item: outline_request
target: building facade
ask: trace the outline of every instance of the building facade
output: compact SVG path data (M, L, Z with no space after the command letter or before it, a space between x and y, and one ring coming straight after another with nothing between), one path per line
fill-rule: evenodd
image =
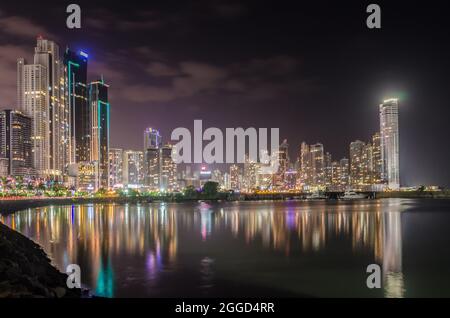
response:
M89 90L88 99L90 107L90 111L91 117L90 121L91 125L91 131L90 135L91 144L90 151L91 161L98 161L98 167L100 187L105 188L109 188L109 157L110 109L110 105L108 101L108 86L103 79L89 84Z
M383 179L386 180L387 184L390 189L396 190L400 188L399 163L399 129L398 116L399 112L398 107L398 99L387 99L379 106L380 116L380 136L381 154L383 169Z
M109 183L110 187L120 186L123 185L123 149L115 148L110 148L109 151Z
M144 182L144 155L142 151L126 150L123 154L123 182L124 186L133 187L138 187L143 186Z
M32 151L32 119L19 111L11 110L0 111L0 158L6 159L7 167L7 175L16 177L17 176L30 176L34 175Z
M27 64L25 60L20 58L17 64L18 77L17 81L18 85L17 97L19 110L32 119L32 153L33 165L36 170L37 175L43 177L49 175L50 169L50 127L48 91L49 82L48 81L48 73L45 66L38 64Z
M88 55L81 51L77 53L67 48L64 55L66 94L67 103L69 111L69 121L70 125L69 134L70 143L69 148L69 157L70 163L81 162L88 162L91 158L90 152L91 148L91 117L88 99L87 71L88 67Z

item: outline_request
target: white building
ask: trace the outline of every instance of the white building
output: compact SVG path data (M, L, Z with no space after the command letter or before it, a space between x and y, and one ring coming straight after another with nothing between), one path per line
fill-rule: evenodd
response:
M144 182L144 155L142 151L137 151L127 150L129 151L124 151L123 156L123 185L131 187L139 187L143 186Z
M27 64L23 58L18 59L17 66L17 97L19 109L33 119L32 127L34 164L38 174L42 176L56 176L62 178L66 165L69 161L69 112L65 100L64 66L60 56L58 45L51 41L39 37L36 44L33 64Z
M398 114L398 99L387 99L380 106L380 124L381 146L381 153L383 169L383 177L387 182L389 189L398 190L400 186L399 169L399 137Z
M123 184L123 150L118 148L110 148L109 151L109 183L111 187L117 186Z

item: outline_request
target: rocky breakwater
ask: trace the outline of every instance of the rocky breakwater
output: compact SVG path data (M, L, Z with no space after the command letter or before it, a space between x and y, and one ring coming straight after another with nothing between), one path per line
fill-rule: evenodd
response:
M51 265L51 261L41 247L29 239L17 232L0 223L0 297L21 298L25 297L36 298L44 297L47 298L76 298L81 297L81 291L77 289L68 289L66 285L67 275L60 272Z

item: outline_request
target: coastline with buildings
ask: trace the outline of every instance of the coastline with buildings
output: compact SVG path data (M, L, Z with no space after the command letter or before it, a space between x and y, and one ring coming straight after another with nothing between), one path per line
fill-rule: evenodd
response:
M93 204L130 204L160 202L210 201L295 200L302 200L313 194L318 193L329 199L338 200L346 191L356 191L372 198L450 198L450 192L437 188L418 187L400 188L398 99L387 99L379 105L380 130L367 142L356 140L349 144L348 158L334 158L320 142L309 144L304 142L295 150L296 156L291 160L288 141L284 140L276 153L271 153L279 162L278 171L267 173L266 164L252 161L247 155L243 164L232 164L220 169L211 165L176 164L173 159L174 145L164 141L158 129L150 126L143 131L143 148L138 150L111 147L110 134L111 107L108 97L110 86L101 75L98 80L88 82L88 55L82 51L75 52L67 48L62 55L56 42L38 37L32 64L18 56L17 67L17 109L0 110L0 216L27 209L50 206ZM39 264L41 278L57 277L50 283L52 291L42 287L37 295L63 297L67 292L60 288L65 274L55 274L45 255L36 244L0 224L2 234L8 249L5 253L18 262L13 253L15 247L26 249ZM8 285L8 292L15 290L13 285ZM32 295L26 289L23 295Z
M349 144L347 157L335 158L320 141L313 144L304 142L293 150L286 139L269 156L278 160L279 164L277 171L267 172L267 164L245 156L244 164L208 165L177 164L173 159L176 150L171 141L166 142L158 129L154 127L143 128L142 149L130 149L111 146L110 133L112 128L110 123L111 109L108 93L111 88L101 74L93 76L99 80L89 81L89 55L82 51L76 52L68 48L62 53L58 44L41 36L37 38L32 64L18 56L17 65L17 109L4 110L0 112L0 175L3 179L0 194L10 196L23 189L39 189L43 192L51 192L55 186L65 190L64 196L74 197L100 195L109 191L137 191L144 196L148 193L159 193L160 197L168 193L181 194L188 186L200 191L206 182L217 182L219 191L249 194L259 192L282 193L287 192L308 193L357 191L361 192L408 191L412 188L402 188L400 180L399 135L399 100L394 98L384 100L379 106L379 129L368 142L356 139ZM260 153L260 158L269 153Z

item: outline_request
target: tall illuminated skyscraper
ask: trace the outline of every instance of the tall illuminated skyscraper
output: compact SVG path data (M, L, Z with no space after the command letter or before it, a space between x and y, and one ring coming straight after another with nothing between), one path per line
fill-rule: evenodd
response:
M318 187L324 186L325 182L324 167L325 160L324 159L324 149L323 144L319 143L312 145L310 145L310 151L311 159L313 186Z
M145 152L144 158L145 164L145 184L153 191L158 191L160 188L160 169L161 165L160 148L156 147L148 146Z
M350 165L349 163L349 159L345 158L342 158L339 163L340 165L340 177L341 181L340 184L343 189L345 189L349 184L349 169Z
M239 181L240 171L239 166L238 166L234 164L230 166L230 186L231 190L239 191L240 189L240 185Z
M102 79L100 80L89 84L88 97L91 117L90 121L91 125L91 130L90 137L91 142L90 149L91 161L98 161L98 166L100 187L105 188L109 188L109 150L110 114L110 105L108 101L108 90L109 86Z
M109 183L110 187L114 187L114 186L123 184L123 149L115 148L110 148L109 151Z
M144 179L144 155L142 151L137 151L127 150L129 151L124 151L123 156L123 184L126 186L142 186Z
M66 86L66 98L69 111L70 143L69 155L70 163L86 162L90 161L91 139L91 119L90 108L88 104L87 68L88 66L88 55L81 51L77 53L67 49L64 55L65 74Z
M49 167L48 174L61 179L68 161L69 133L69 113L68 108L65 102L64 73L64 66L61 57L59 47L55 42L39 37L35 49L34 60L34 64L38 64L44 66L47 72L47 78L48 90L46 95L48 106L48 114L49 132L48 136L49 154Z
M33 171L31 131L32 119L19 111L11 110L0 111L0 158L6 159L8 168L7 175L14 176L28 176L33 175L34 171Z
M49 116L50 112L49 99L49 86L48 73L45 66L38 64L27 64L23 58L19 58L17 64L18 77L17 80L17 95L19 109L28 116L32 118L32 151L33 165L38 176L44 177L49 174L51 157L50 152L50 120Z
M387 99L380 106L380 126L381 148L381 153L383 168L383 176L387 183L389 188L394 190L399 189L400 185L399 168L399 135L398 112L398 99Z
M365 149L366 145L363 141L357 140L350 143L349 151L350 157L350 178L352 186L356 187L364 185L364 176L365 174L364 165Z
M164 145L160 150L160 190L167 191L173 191L177 189L177 178L176 176L177 172L177 165L172 158L173 146L169 145Z
M374 184L382 184L383 182L383 170L382 172L383 167L381 155L381 141L380 132L379 134L378 132L373 135L372 140L372 144L373 152L372 150L373 159L372 157L373 167L373 180Z

